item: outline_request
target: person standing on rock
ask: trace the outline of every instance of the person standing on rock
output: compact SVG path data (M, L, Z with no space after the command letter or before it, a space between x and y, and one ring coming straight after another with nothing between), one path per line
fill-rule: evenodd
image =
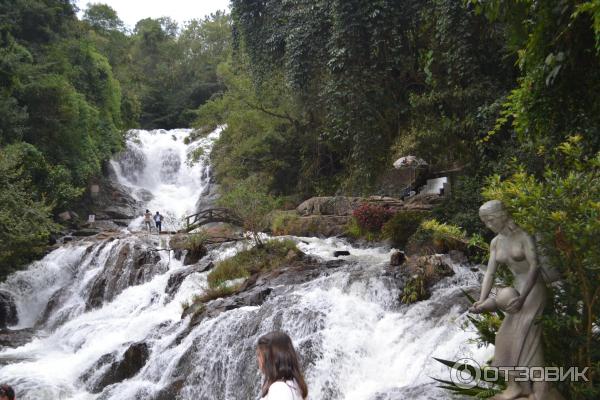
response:
M156 225L158 233L159 234L161 233L162 223L163 216L157 211L155 215L154 216L155 225Z
M261 396L261 400L305 400L309 392L299 365L298 357L291 340L289 336L283 332L273 331L259 338L257 346L257 357L259 368L264 376L264 382L262 386Z
M150 232L152 227L152 216L151 212L147 209L144 215L144 222L147 230Z
M8 386L10 385L2 384L4 385L0 385L0 400L14 400L15 398L15 393L12 387Z

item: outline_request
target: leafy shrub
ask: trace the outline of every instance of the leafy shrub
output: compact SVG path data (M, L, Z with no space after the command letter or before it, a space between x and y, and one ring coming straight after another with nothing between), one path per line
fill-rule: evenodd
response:
M356 220L360 228L369 232L380 232L385 222L389 220L393 215L391 211L382 207L365 203L353 211L353 216Z
M31 177L24 168L24 161L29 150L36 151L32 146L24 144L16 144L0 148L0 267L0 277L3 277L28 262L43 254L46 249L51 232L58 230L58 226L53 223L51 216L52 207L47 203L42 195L35 190Z
M184 248L190 251L195 252L202 251L205 245L208 238L207 233L201 231L201 232L192 233L188 235L185 241L185 246Z
M408 279L404 286L402 294L401 301L406 304L411 304L416 302L427 298L427 291L425 285L426 285L424 276L420 274L415 274Z
M392 241L393 246L400 248L404 248L408 240L416 231L419 228L421 221L429 214L421 211L403 211L397 213L388 221L382 226L382 233L383 237Z
M296 211L278 211L273 214L271 225L271 230L273 234L278 235L290 235L292 224L299 219L299 217Z
M265 230L269 227L269 222L267 216L277 207L277 202L275 198L270 195L258 177L252 177L240 182L233 187L222 191L222 195L218 202L221 206L229 208L232 211L240 218L244 229L250 232L255 243L259 248L263 246L259 233Z

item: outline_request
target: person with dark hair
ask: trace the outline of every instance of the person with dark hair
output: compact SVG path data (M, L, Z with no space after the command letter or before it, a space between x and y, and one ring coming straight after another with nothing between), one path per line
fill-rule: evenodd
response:
M303 400L307 398L308 392L307 386L300 368L298 357L291 340L287 334L277 331L273 331L259 338L257 345L257 357L259 368L264 376L264 381L261 392L262 400Z
M2 384L4 385L0 385L0 400L15 400L15 393L11 386L10 386L6 384Z
M154 218L155 224L159 235L161 233L162 223L163 216L157 211L155 215L154 214Z

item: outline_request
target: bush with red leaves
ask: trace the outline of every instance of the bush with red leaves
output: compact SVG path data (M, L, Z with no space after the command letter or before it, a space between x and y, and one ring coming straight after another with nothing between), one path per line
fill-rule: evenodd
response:
M388 221L393 216L392 212L382 207L365 203L364 203L353 211L353 215L361 229L371 232L376 232L380 231L384 223Z

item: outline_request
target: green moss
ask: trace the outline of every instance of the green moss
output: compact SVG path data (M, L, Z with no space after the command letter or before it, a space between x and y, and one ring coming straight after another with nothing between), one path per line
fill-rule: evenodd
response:
M209 287L213 289L221 287L227 281L240 278L245 278L254 273L273 270L282 266L288 259L288 255L291 251L297 254L299 252L294 241L290 240L271 240L264 243L264 247L254 247L240 252L234 256L218 263L208 276Z
M226 297L230 296L234 294L239 290L241 285L225 285L223 284L219 286L214 288L208 288L204 293L200 295L195 297L193 301L195 304L199 303L203 303L220 298ZM202 307L202 311L205 309Z

